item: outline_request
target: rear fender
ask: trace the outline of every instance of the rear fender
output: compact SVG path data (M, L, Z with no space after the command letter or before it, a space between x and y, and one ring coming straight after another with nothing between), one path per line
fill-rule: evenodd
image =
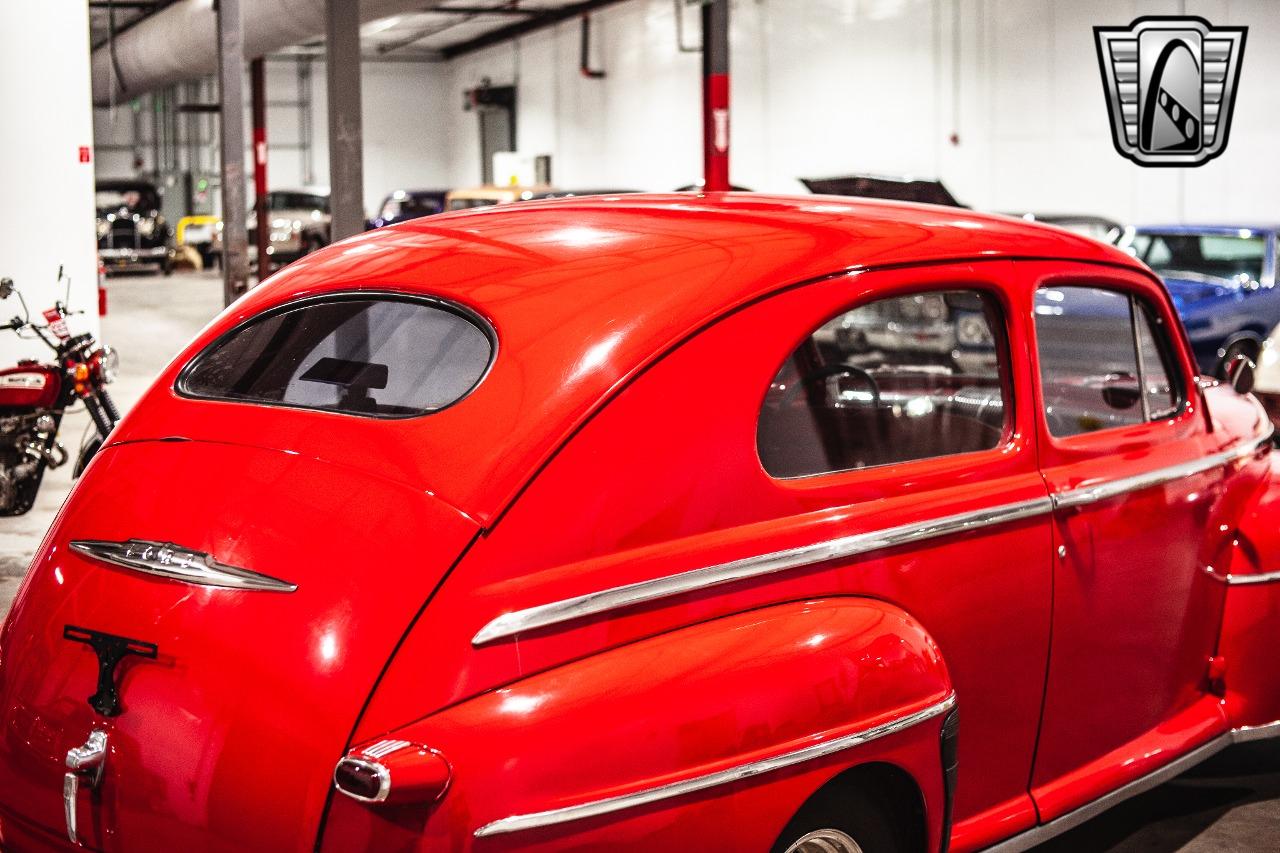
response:
M1226 707L1232 726L1236 728L1263 726L1280 721L1280 679L1275 678L1275 648L1280 639L1280 457L1273 453L1269 461L1269 472L1253 503L1244 513L1232 548L1227 596L1219 654L1225 662ZM1272 732L1280 736L1280 724Z
M838 773L854 765L880 761L902 768L915 780L924 801L931 849L938 849L945 803L940 750L942 724L955 700L938 647L918 623L892 605L871 599L843 597L778 605L700 623L572 662L461 703L387 736L439 751L454 772L446 793L433 810L363 803L335 794L322 846L324 850L365 849L389 844L397 849L567 849L767 849L807 798Z

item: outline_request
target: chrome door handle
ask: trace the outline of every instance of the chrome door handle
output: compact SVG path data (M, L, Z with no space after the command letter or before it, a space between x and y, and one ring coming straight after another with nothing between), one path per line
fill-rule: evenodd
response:
M108 735L105 730L95 729L90 734L86 743L68 751L65 762L69 770L64 777L63 793L64 803L64 813L69 840L74 844L79 844L77 829L77 810L78 792L83 781L84 787L94 789L101 781L107 755Z

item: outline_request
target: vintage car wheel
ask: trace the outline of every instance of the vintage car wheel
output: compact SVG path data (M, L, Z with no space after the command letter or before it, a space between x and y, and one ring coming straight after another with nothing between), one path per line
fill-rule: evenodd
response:
M809 833L799 839L787 849L786 853L864 853L862 847L848 834L838 829L828 828Z
M773 848L773 853L901 853L911 847L906 821L896 821L891 817L899 811L889 802L884 802L843 786L823 790L802 807L783 831Z

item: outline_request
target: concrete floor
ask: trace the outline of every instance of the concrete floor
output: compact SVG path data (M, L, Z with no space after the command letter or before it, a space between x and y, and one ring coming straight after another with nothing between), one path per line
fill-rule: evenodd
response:
M1035 849L1037 853L1251 853L1280 850L1280 742L1237 746L1178 779L1125 803L1073 831ZM160 277L115 277L108 282L110 310L103 322L103 337L121 353L121 377L111 389L123 412L146 390L154 375L221 309L221 284L216 273L188 274ZM6 613L21 576L71 486L70 464L46 476L36 507L25 517L0 520L0 616ZM64 420L64 442L71 448L88 424L87 414L76 412Z

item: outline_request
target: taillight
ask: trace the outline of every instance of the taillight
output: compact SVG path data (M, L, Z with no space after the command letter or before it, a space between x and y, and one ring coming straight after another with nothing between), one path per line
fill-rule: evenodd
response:
M333 775L335 787L344 794L361 802L403 804L408 803L429 804L441 799L449 785L451 769L441 754L427 747L402 740L385 739L353 750L338 762Z

